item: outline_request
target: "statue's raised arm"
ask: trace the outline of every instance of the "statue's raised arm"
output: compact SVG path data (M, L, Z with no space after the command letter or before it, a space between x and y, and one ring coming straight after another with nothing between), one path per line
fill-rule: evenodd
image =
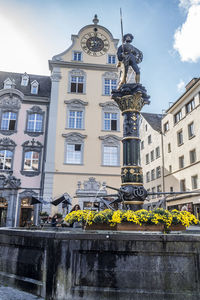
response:
M142 60L143 56L142 52L132 45L131 43L133 39L133 35L129 33L123 36L123 45L121 45L118 49L117 54L119 62L119 66L122 68L122 72L119 85L120 86L125 83L126 83L128 71L130 65L135 73L135 82L138 83L140 82L140 71L138 65Z

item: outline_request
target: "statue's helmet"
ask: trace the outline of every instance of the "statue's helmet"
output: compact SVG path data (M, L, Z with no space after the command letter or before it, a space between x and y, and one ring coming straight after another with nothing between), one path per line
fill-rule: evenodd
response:
M123 42L125 42L127 40L131 42L133 42L131 41L135 38L134 37L132 34L128 33L129 34L125 34L123 37Z

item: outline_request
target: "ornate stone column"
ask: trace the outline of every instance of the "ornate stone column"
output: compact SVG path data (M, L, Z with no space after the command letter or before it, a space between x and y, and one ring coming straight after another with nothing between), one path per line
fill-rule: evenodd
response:
M141 164L140 159L140 145L139 128L140 112L142 108L145 104L149 104L149 97L146 93L146 89L140 84L126 84L122 85L120 89L113 91L112 95L112 99L117 103L121 111L124 118L123 129L123 166L121 170L121 190L123 194L123 199L125 204L131 205L130 209L136 210L141 208L145 198L147 194L143 186L143 176Z

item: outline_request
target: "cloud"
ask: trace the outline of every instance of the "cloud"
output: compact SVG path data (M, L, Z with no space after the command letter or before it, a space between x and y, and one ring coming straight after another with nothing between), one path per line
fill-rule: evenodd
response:
M178 51L179 54L181 58L181 61L188 62L197 62L200 57L200 42L199 38L200 18L200 0L180 0L179 6L187 10L187 15L185 23L181 24L183 25L177 29L174 35L174 42L173 46L176 51Z
M185 85L186 85L184 81L181 79L177 85L177 88L178 92L182 93L182 91L183 93L185 89Z
M200 0L179 0L179 7L180 7L186 10L187 12L189 8L193 5L195 5L200 3Z

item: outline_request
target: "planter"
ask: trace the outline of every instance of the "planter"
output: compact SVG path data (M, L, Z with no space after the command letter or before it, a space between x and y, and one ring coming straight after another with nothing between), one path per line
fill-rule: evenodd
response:
M86 224L87 225L83 224L82 228L86 230L110 230L115 231L117 228L117 226L111 226L108 224L98 223L94 223L90 225Z
M181 224L176 224L178 225L171 225L169 228L170 231L181 231L186 230L186 227L185 226Z
M124 222L124 223L117 224L116 226L111 226L107 224L95 223L94 223L90 225L83 225L83 229L88 230L103 230L122 231L155 231L164 232L164 224L160 224L154 225L144 224L141 226L137 224L133 223ZM186 229L186 227L180 224L176 224L178 225L171 225L168 229L167 231L181 231Z
M117 224L117 231L164 231L164 226L163 224L153 225L147 225L149 224L145 225L145 224L141 226L137 224L132 223L128 223L124 222L125 223Z

